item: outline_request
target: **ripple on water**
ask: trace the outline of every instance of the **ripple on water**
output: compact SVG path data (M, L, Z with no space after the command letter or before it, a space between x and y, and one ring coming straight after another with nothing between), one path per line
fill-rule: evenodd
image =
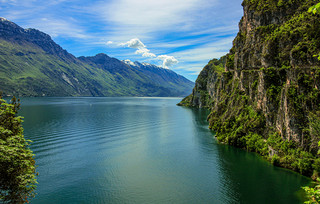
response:
M224 145L219 145L214 139L206 121L207 114L205 110L190 109L176 106L180 99L168 98L30 98L23 99L21 115L25 116L25 137L34 141L31 147L36 155L37 172L39 172L37 194L31 203L264 203L300 203L294 194L303 185L307 184L309 180L292 172L273 167L256 155ZM282 192L278 189L287 189Z

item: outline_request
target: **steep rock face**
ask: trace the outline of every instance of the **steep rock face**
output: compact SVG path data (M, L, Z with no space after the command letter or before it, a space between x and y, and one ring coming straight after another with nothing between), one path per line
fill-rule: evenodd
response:
M309 113L316 112L320 107L320 93L318 88L320 84L320 70L315 68L313 69L283 69L267 68L259 70L226 72L222 74L215 83L215 90L212 94L211 100L213 100L212 113L209 118L211 127L217 126L217 123L225 123L226 121L236 119L243 110L250 106L252 110L259 114L263 119L261 130L255 129L250 130L245 128L239 132L240 134L234 136L239 136L248 132L258 132L266 137L270 134L276 132L285 140L294 142L307 151L317 152L317 142L319 139L316 135L312 135L308 130L309 122ZM225 142L238 142L236 137L225 135L228 138L224 138ZM217 127L223 134L231 131L221 129ZM230 108L234 110L227 110Z
M223 72L225 64L226 59L225 55L219 59L220 60L214 59L209 61L208 65L206 65L200 73L195 83L195 87L193 89L192 94L187 97L181 101L178 105L185 106L190 106L202 108L208 108L212 105L211 101L214 99L216 100L219 95L215 93L217 91L216 84L217 80L218 82L219 75Z
M208 117L210 128L215 130L217 139L221 142L257 152L269 159L273 163L299 172L303 174L317 176L320 171L320 160L317 154L319 149L318 144L320 137L320 64L315 56L320 52L320 31L319 16L308 13L308 8L318 2L304 0L288 1L244 0L243 4L244 10L244 15L239 24L239 32L233 43L230 53L226 56L225 71L221 72L214 69L209 69L210 63L203 69L198 78L193 93L179 104L198 107L207 107L212 110ZM209 97L200 97L205 95Z
M320 64L314 56L320 48L320 36L319 32L320 28L318 16L307 13L308 8L318 1L312 0L308 1L302 0L289 1L267 0L245 0L242 4L244 8L244 15L239 24L239 32L234 41L233 47L228 55L227 70L236 70L249 69L263 67L281 67L285 66L298 67L312 67Z

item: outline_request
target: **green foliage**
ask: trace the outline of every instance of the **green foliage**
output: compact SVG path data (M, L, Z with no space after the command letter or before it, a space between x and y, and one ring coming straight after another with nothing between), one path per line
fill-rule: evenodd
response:
M246 5L247 5L253 10L260 13L265 13L274 11L280 9L289 9L298 5L300 5L306 1L302 0L244 0L243 4Z
M21 125L22 121L22 117L16 115L19 108L19 104L14 97L9 105L7 102L0 97L0 201L7 203L23 203L27 202L29 197L33 197L37 182L36 179L36 175L34 155L28 147L30 141L24 139L23 133L23 129Z
M320 203L320 180L318 176L316 185L315 187L311 187L305 186L307 187L302 187L304 190L308 199L305 203L308 204L316 203ZM315 113L317 114L310 113L309 115L309 119L311 128L311 134L318 138L320 138L320 112ZM317 175L319 171L320 173L320 159L319 157L315 159L313 164L312 166L315 170ZM320 140L318 143L318 146L320 146ZM318 150L318 155L320 154L320 150Z
M262 136L262 135L255 133L249 132L245 137L246 142L246 146L247 150L252 152L256 152L262 155L267 155L268 151L268 147L266 141Z
M320 3L317 4L312 6L308 9L309 14L310 13L317 14L320 14Z
M234 89L233 91L228 90L228 87L234 86L235 87L239 86L239 81L233 80L231 72L224 72L222 76L223 80L226 85L224 90L220 92L221 103L218 104L218 107L209 115L210 128L214 129L216 132L217 139L221 142L246 149L250 151L254 151L264 155L267 153L267 146L265 145L264 138L261 137L261 132L257 131L263 129L265 124L265 117L261 112L257 112L250 103L249 97L243 92L238 89ZM231 109L228 107L233 107Z
M263 64L277 68L284 66L297 67L316 67L320 65L318 60L314 56L320 58L320 32L319 15L314 15L308 12L308 8L317 2L316 0L244 0L243 3L245 11L245 16L240 23L240 30L233 43L233 48L229 51L230 58L227 62L227 68L234 69L251 68L257 68ZM234 63L232 58L235 53L238 57L237 67L233 67ZM247 25L245 25L243 20L247 20Z
M317 4L309 8L308 11L310 13L316 14L320 14L320 3ZM320 53L318 55L314 55L316 58L317 56L319 61L320 59Z
M297 14L280 26L275 29L270 35L266 35L265 41L271 51L275 53L267 53L272 56L269 57L274 59L275 63L278 67L290 65L290 52L292 57L293 57L297 67L301 64L308 64L308 61L312 60L313 55L315 55L320 50L319 43L320 37L319 33L320 29L319 24L313 23L318 21L317 17L312 16L305 12Z
M184 98L178 105L185 106L193 107L194 106L198 107L200 102L202 106L204 108L209 108L212 102L211 96L209 94L207 88L209 79L210 77L210 81L214 81L219 76L224 73L226 61L226 56L222 56L219 60L215 58L209 61L208 63L203 69L200 73L196 81L196 84L192 94Z
M252 152L256 152L263 156L275 165L285 167L293 170L305 175L310 176L314 173L320 172L320 159L314 154L315 148L312 144L316 142L320 139L318 135L320 128L320 112L318 113L320 101L319 91L315 86L318 80L319 69L312 69L295 71L284 65L282 69L270 67L257 70L244 70L241 72L242 80L234 78L234 72L232 71L222 73L216 87L218 93L217 100L212 107L212 111L208 117L211 128L215 130L217 139L221 142L242 148ZM294 126L289 125L289 127L297 128L303 136L303 142L298 143L299 138L295 140L297 143L290 139L285 138L287 130L283 124L282 133L274 127L276 122L281 116L279 108L284 106L284 101L290 115L290 120L295 122ZM267 115L256 104L262 98L256 98L258 93L259 97L264 97L264 93L260 93L256 92L259 85L265 92L267 103ZM262 85L257 76L263 76ZM290 78L291 84L287 83Z
M310 112L309 114L309 118L310 130L311 128L310 132L313 136L320 139L320 111L319 111L315 113Z
M279 134L278 133L274 133L268 136L267 143L268 145L273 152L276 152L277 156L276 160L274 159L274 155L270 158L272 162L276 161L277 166L282 166L293 170L305 175L311 175L312 173L312 166L315 157L309 152L303 151L300 147L299 149L298 145L291 141L283 140Z
M186 97L176 105L180 106L184 106L188 107L192 106L192 94Z
M308 199L308 201L303 202L306 204L319 204L320 202L320 183L319 185L320 180L318 178L318 184L314 187L313 188L311 187L305 186L307 187L302 187L305 191L306 195Z
M274 154L271 159L271 163L276 166L279 166L280 164L280 157L276 154Z
M281 69L281 70L271 67L267 68L262 70L265 76L264 78L265 80L265 87L266 85L268 99L274 103L276 105L278 105L280 98L279 100L281 90L282 90L284 80L285 82L286 73L284 69Z
M234 58L235 54L227 54L226 67L231 70L234 69Z
M311 78L310 74L303 73L299 73L297 77L297 83L291 83L288 89L287 95L289 104L289 110L291 111L292 115L295 119L298 127L302 129L306 129L309 131L307 127L311 124L315 124L316 114L314 116L316 109L309 112L304 111L306 107L317 108L320 102L320 94L319 89L313 88L315 80ZM316 129L311 128L311 135L314 135Z
M320 59L320 53L317 55L313 55L313 56L318 58L319 61Z
M212 70L213 71L219 73L220 73L224 72L225 68L224 68L226 61L226 56L224 56L219 59L215 59L215 58L209 61L208 65L209 65Z
M308 204L319 204L320 202L320 179L318 178L317 177L317 182L316 182L314 187L312 187L306 186L301 188L305 191L306 196L308 200L303 203Z

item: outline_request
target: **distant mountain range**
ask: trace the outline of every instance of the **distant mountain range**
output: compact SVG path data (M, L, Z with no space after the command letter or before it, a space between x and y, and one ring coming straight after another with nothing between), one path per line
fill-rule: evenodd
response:
M0 18L0 90L4 95L27 96L185 96L190 93L194 85L194 83L170 70L146 63L132 62L128 60L121 61L115 58L112 58L105 54L101 53L91 57L76 57L66 51L53 41L49 35L35 29L24 29L14 23L3 18Z

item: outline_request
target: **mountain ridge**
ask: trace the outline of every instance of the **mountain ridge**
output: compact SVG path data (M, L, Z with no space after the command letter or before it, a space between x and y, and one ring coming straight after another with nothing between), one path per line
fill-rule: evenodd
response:
M65 50L59 45L53 41L49 35L35 29L24 29L12 22L4 18L0 18L0 91L4 92L4 95L29 96L183 96L187 95L187 90L191 90L194 83L181 76L184 80L178 85L175 80L176 76L173 71L167 81L161 81L161 83L156 83L148 76L142 70L136 69L115 58L112 58L107 55L102 53L89 57L76 57ZM158 72L155 76L158 76L164 73Z

